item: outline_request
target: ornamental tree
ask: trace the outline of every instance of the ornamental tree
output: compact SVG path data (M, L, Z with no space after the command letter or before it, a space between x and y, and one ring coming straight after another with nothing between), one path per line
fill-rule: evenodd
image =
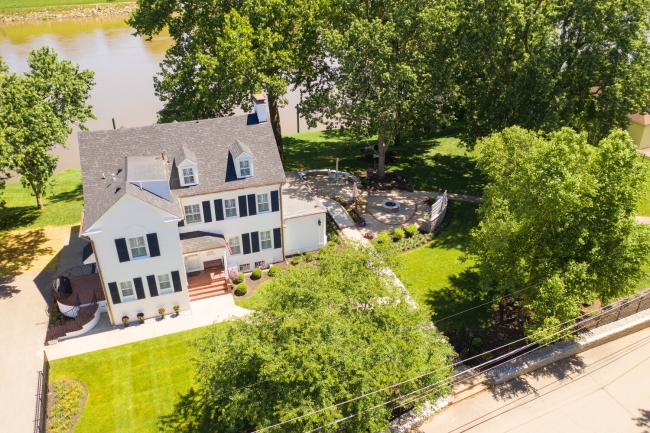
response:
M47 46L31 51L27 60L29 71L22 75L14 73L6 75L0 86L2 102L0 109L0 122L5 140L2 161L5 171L10 170L20 175L22 186L32 188L38 209L43 209L42 198L50 193L52 185L51 178L59 158L51 155L50 151L57 144L67 148L67 139L72 130L71 125L75 124L81 129L85 129L85 121L95 118L87 101L90 97L90 91L94 85L94 71L80 69L68 60L59 60L56 52Z
M280 274L263 286L261 311L211 328L197 343L195 390L178 404L179 409L162 421L163 430L172 431L182 428L193 431L241 432L259 429L325 408L408 379L418 378L400 385L283 425L268 431L303 432L322 426L322 431L333 432L343 425L348 432L384 431L391 416L391 409L402 404L408 407L418 405L424 400L433 400L449 391L452 350L444 337L431 326L425 311L414 305L402 290L386 277L385 264L379 256L367 247L327 247L320 251L316 264L303 264ZM202 397L188 408L194 392ZM428 385L433 385L421 392L411 393ZM353 415L347 421L335 421Z
M627 128L629 113L640 112L648 102L647 97L650 92L650 3L646 0L612 1L586 0L564 1L522 0L505 1L499 0L457 0L458 13L457 44L455 50L459 89L467 129L463 139L471 146L480 138L514 125L537 131L554 131L566 126L588 133L588 139L594 145L616 128Z
M567 128L544 136L515 126L479 142L478 164L488 178L484 193L484 201L479 210L481 222L473 232L472 251L477 258L481 285L504 295L517 291L532 319L527 325L528 332L561 323L580 314L580 303L599 299L602 303L631 293L644 275L650 252L650 228L635 221L638 202L645 196L646 172L627 133L617 129L595 146L589 145L586 133L579 133Z

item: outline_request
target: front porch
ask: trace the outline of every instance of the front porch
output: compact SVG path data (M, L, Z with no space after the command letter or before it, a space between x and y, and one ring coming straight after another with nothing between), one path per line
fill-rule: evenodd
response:
M196 271L187 273L188 287L188 292L190 301L194 301L230 293L228 287L225 270L221 263L221 260L215 260L213 261L203 262L204 270Z

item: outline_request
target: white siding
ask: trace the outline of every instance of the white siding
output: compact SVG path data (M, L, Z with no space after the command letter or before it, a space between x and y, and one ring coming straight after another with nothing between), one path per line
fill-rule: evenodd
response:
M285 220L284 239L285 237L285 255L291 255L299 252L302 253L316 250L326 245L326 213L319 214L295 218ZM318 223L319 218L321 222L320 227Z

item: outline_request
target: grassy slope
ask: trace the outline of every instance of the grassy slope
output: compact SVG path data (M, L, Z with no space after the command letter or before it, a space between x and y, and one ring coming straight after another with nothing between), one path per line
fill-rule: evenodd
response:
M122 2L132 1L130 0L114 0L110 1L104 0L0 0L0 10L4 10L28 8L40 8L60 6L66 6L103 3Z
M157 431L158 418L172 412L173 406L178 400L178 395L187 393L191 389L193 378L193 364L187 361L195 354L195 349L189 345L205 328L197 329L178 333L59 360L51 362L50 380L69 378L76 379L84 383L88 390L89 395L81 416L74 430L75 433L99 432L122 432L131 431L141 433Z
M427 136L410 135L404 137L405 144L397 147L393 146L388 149L398 154L398 161L387 165L387 170L398 173L410 179L416 189L423 190L436 191L441 188L453 193L476 195L481 195L484 181L476 166L473 153L467 151L459 146L459 141L456 137L460 129L456 128L449 128L439 135ZM339 160L339 169L350 172L367 169L373 164L359 159L362 147L375 144L375 141L361 142L351 142L332 131L322 131L283 136L286 158L284 165L286 171L326 168L335 169L337 156Z
M44 210L39 212L36 208L36 202L31 190L23 187L20 182L8 184L2 196L6 202L6 207L0 210L0 232L18 229L40 228L46 226L58 226L72 224L80 222L83 205L83 199L81 179L81 170L69 169L52 177L56 182L53 195L47 197L43 200Z

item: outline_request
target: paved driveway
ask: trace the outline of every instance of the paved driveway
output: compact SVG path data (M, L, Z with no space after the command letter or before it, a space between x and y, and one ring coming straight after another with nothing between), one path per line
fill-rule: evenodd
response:
M419 428L422 433L465 432L488 432L492 433L509 432L525 433L572 432L635 433L650 432L650 328L648 328L555 364L451 405Z

